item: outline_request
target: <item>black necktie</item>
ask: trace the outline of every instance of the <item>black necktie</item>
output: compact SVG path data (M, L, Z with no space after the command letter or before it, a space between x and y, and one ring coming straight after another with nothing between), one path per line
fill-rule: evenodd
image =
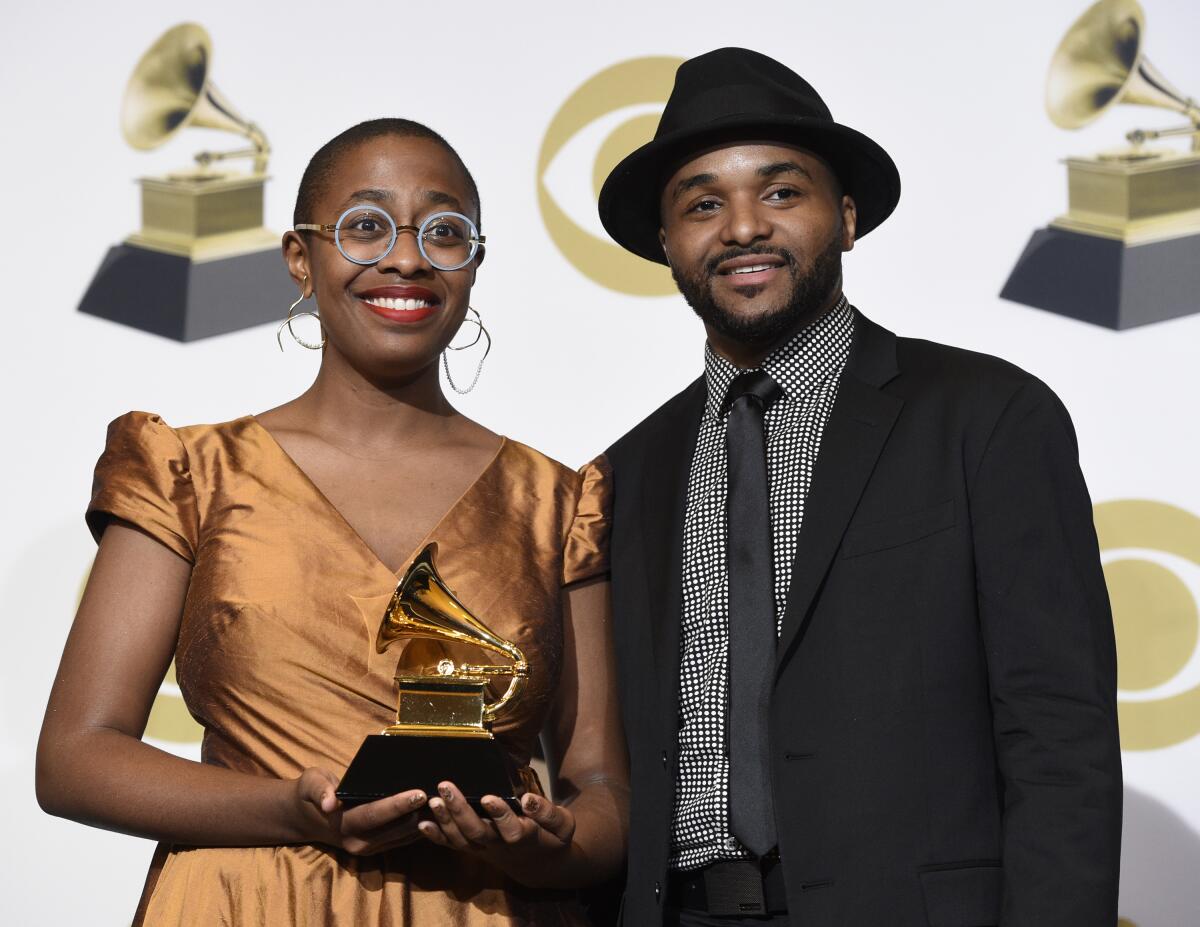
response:
M772 549L763 416L782 390L767 373L756 369L738 376L731 385L725 401L729 410L726 432L728 478L726 559L729 584L729 815L731 831L745 847L759 857L777 845L768 743L768 711L775 666L777 634L773 587Z

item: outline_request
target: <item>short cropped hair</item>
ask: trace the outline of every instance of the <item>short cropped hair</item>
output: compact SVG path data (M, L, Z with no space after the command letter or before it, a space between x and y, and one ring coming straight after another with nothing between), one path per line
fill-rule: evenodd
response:
M364 122L347 129L322 146L312 157L301 179L294 209L293 224L319 221L312 213L316 201L324 191L336 168L338 161L343 154L363 143L382 137L420 138L429 140L441 146L462 171L466 179L469 194L475 209L477 227L482 228L479 192L474 179L457 151L438 133L421 123L403 118L381 118Z

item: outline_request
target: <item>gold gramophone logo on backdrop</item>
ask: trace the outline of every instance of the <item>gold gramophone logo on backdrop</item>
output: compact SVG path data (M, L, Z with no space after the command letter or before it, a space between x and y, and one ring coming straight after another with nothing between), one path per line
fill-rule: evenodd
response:
M1200 517L1167 503L1144 500L1119 500L1096 505L1094 515L1112 608L1118 651L1119 720L1122 746L1125 750L1159 749L1179 744L1200 734L1200 612L1196 603L1200 583Z
M664 296L677 292L667 269L629 254L606 237L597 217L596 203L602 182L621 159L653 137L661 111L672 89L675 72L683 59L668 57L645 57L619 62L588 79L566 99L549 124L539 154L537 168L538 203L547 231L561 253L578 271L602 286L622 293L644 296ZM590 151L575 152L576 145L586 140L598 126L608 134L594 140ZM553 186L576 205L570 210L550 191ZM590 161L590 182L585 189L584 169L579 161ZM575 166L577 176L566 176L568 164Z
M1117 330L1200 312L1200 103L1171 86L1145 56L1145 15L1136 0L1101 0L1086 11L1067 32L1052 58L1046 85L1046 109L1052 121L1061 128L1078 130L1120 103L1165 108L1185 115L1191 123L1164 129L1139 129L1126 134L1126 146L1092 156L1067 158L1069 211L1033 234L1000 295L1011 300ZM1161 143L1170 138L1191 139L1190 151Z
M212 44L207 32L197 24L181 24L165 32L140 59L126 87L120 118L123 137L137 151L158 148L184 129L203 128L235 133L247 139L250 146L230 151L202 151L194 156L195 166L161 176L140 178L142 227L108 252L79 306L79 311L186 342L278 319L295 292L280 255L280 236L263 227L264 193L269 146L262 129L238 113L211 80ZM253 165L249 173L222 166L232 159L249 159Z

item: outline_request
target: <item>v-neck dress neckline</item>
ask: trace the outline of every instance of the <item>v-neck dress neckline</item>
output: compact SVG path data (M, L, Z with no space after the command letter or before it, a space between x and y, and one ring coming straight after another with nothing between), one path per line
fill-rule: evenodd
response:
M283 446L272 432L254 415L249 415L240 420L251 423L272 451L278 455L286 465L336 521L342 525L346 531L372 560L392 575L399 576L436 534L438 530L496 466L510 443L506 436L500 436L500 442L492 456L480 471L438 518L417 544L395 568L390 567L326 494Z

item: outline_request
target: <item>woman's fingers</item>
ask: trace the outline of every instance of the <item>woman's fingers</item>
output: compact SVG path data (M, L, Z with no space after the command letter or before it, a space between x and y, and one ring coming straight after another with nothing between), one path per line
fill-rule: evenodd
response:
M489 795L484 797L481 802L493 825L503 841L509 844L514 844L527 840L535 834L537 827L535 823L514 813L507 803L498 797Z
M563 806L557 805L543 797L528 793L522 799L522 807L526 814L532 821L564 843L570 843L573 837L575 826L575 820L571 811Z
M336 791L337 781L331 773L319 767L310 767L301 774L298 789L300 797L325 813L329 813L336 809L337 805Z
M425 793L420 790L411 790L346 810L342 815L341 828L343 834L365 838L370 837L373 832L385 827L414 812L424 805L427 799Z
M496 842L497 833L490 821L482 819L469 804L455 785L450 782L441 782L439 786L439 795L445 811L458 833L470 844L480 847ZM435 811L435 817L445 832L447 823ZM447 833L453 841L453 834Z
M442 838L440 844L459 850L471 849L472 845L460 831L444 800L439 797L430 800L429 807L433 820Z
M433 821L423 821L418 824L418 832L431 842L444 847L451 847L450 842L438 824Z

